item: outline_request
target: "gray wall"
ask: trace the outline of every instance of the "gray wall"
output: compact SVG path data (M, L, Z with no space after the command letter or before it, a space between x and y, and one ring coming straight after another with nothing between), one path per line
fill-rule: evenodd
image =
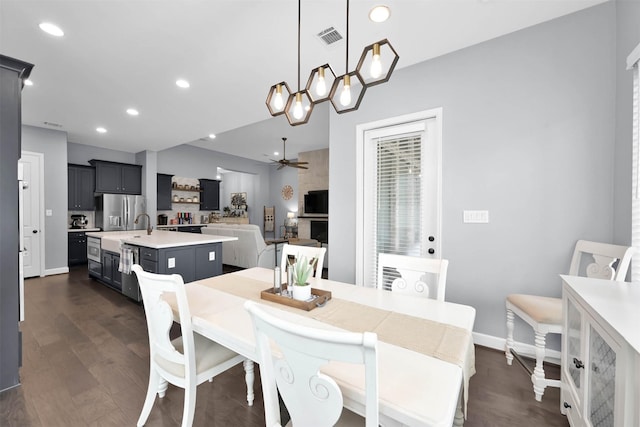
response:
M280 237L281 228L284 224L285 219L288 212L294 212L298 213L298 169L286 167L278 171L276 167L271 168L271 184L270 197L271 205L275 206L275 214L276 236ZM284 200L281 193L282 189L286 185L290 185L293 189L293 194L292 198L288 200ZM269 232L269 237L272 237Z
M83 165L89 165L89 160L94 159L124 163L136 164L136 154L125 152L70 142L67 145L68 159L68 163Z
M614 240L620 243L631 244L631 198L632 184L631 180L632 168L632 100L633 76L631 71L626 69L626 58L640 42L640 1L618 0L616 4L616 22L617 26L616 51L616 137L614 179L614 192L615 198L614 209Z
M44 195L45 205L42 210L50 209L53 216L45 216L45 270L57 272L68 267L67 256L68 220L67 211L68 207L67 188L67 136L66 132L35 127L24 125L22 129L22 150L27 151L44 153Z
M615 4L608 3L397 71L389 83L369 89L358 112L339 116L333 112L330 118L330 237L330 278L348 282L355 281L355 130L358 124L443 106L443 257L450 259L446 300L472 305L477 311L475 331L499 337L506 335L504 300L508 293L523 292L552 296L561 295L561 282L557 274L568 271L573 246L579 238L608 242L613 240L613 177L615 126ZM462 224L462 211L466 209L486 209L490 211L490 224ZM531 342L531 333L520 326L516 329L516 339Z

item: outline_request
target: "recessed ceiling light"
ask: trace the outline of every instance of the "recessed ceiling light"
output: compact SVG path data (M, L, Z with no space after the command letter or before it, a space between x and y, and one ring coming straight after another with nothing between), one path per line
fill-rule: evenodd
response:
M98 133L105 133L107 132L106 128L102 127L97 127L96 130Z
M212 133L207 136L211 139L215 139L216 137L216 135Z
M190 86L189 82L183 79L179 79L176 81L176 85L181 88L189 88Z
M139 114L138 110L137 110L133 108L129 108L126 110L127 114L128 114L132 116L138 116Z
M221 179L221 175L216 175L216 179L219 180Z
M274 151L273 155L277 156L278 154L279 156L279 152L275 151Z
M57 26L54 24L46 22L43 22L39 24L39 28L43 31L51 35L58 37L60 37L64 35L64 33L61 28Z
M373 7L369 13L369 18L371 21L380 23L385 21L389 18L390 14L390 10L387 6L383 5L380 5Z
M25 85L28 86L33 86L33 82L29 79L25 79L24 82Z

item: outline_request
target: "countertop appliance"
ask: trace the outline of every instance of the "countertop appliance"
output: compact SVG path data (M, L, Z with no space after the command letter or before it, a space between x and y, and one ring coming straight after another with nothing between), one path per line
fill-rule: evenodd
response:
M157 225L167 225L168 223L168 216L165 214L159 214L157 220Z
M73 214L75 215L71 215L71 228L74 229L85 229L88 223L86 216L81 214Z
M136 195L108 194L103 194L96 197L96 227L100 227L104 231L115 231L142 230L146 229L146 225L145 221L139 221L137 225L133 223L138 214L146 212L146 204L144 196Z

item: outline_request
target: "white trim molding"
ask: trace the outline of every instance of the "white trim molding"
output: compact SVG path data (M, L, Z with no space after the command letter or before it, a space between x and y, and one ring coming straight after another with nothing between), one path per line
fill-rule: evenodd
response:
M44 270L44 275L40 277L69 273L69 268L67 267L58 267L60 268L56 268Z
M630 69L634 67L634 65L640 61L640 45L639 43L627 58L627 69Z
M505 351L506 340L505 338L488 335L476 332L473 332L473 339L475 344L501 351ZM515 341L514 349L521 355L535 359L535 346L533 345ZM553 364L560 365L561 357L561 352L557 350L547 349L545 350L546 354L545 361ZM505 357L505 365L507 363Z

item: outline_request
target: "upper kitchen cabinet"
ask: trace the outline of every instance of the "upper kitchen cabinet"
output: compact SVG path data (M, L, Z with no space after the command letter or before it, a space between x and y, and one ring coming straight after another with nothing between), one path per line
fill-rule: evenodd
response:
M142 166L137 165L98 160L90 160L90 162L95 168L96 177L95 188L95 193L106 193L127 194L140 195L142 190L141 177L141 172Z
M157 176L157 210L172 210L172 198L171 200L172 192L172 175L158 173Z
M200 210L219 210L219 187L220 181L216 180L206 179L200 179L200 187L202 191L201 198L200 206Z
M95 205L94 195L95 187L95 170L93 167L68 164L68 210L95 210Z

